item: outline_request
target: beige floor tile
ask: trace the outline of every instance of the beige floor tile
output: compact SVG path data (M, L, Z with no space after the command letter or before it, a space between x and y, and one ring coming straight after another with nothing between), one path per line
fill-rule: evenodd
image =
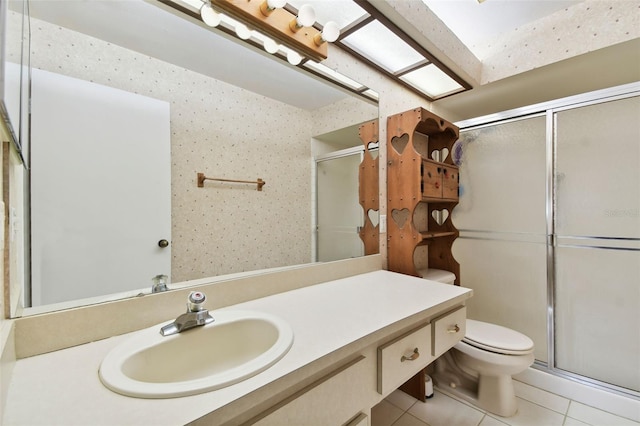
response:
M588 424L578 420L568 417L565 418L564 426L590 426Z
M403 414L398 421L393 424L393 426L430 426L426 423L425 423L417 418L407 413Z
M430 399L425 403L418 401L407 412L414 416L432 426L477 426L484 416L484 413L471 407L444 394L437 392L434 397Z
M506 426L507 424L500 421L488 415L485 415L485 416L482 420L479 426Z
M491 414L488 415L512 426L562 426L564 421L564 415L551 410L518 397L518 412L514 416L506 418Z
M418 400L402 391L396 390L387 396L386 400L394 405L404 411L408 410L411 406L417 402Z
M516 395L521 398L562 414L566 414L568 410L570 400L554 394L529 385L518 381L513 380Z
M404 411L387 401L385 399L372 408L371 417L371 426L390 426L403 415Z
M468 406L484 413L486 413L486 410L476 406L470 402L467 401L452 393L446 388L436 388L436 393L440 392Z
M612 414L571 400L567 416L594 426L640 426L640 423L624 418Z

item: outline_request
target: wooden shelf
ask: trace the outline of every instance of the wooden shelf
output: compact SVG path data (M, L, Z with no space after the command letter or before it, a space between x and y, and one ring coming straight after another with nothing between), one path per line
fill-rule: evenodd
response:
M460 200L456 199L448 198L425 197L422 197L421 201L429 203L456 203Z
M421 232L420 234L423 240L426 240L440 238L452 236L458 236L458 232L453 231L445 232L432 232L426 231L428 232Z

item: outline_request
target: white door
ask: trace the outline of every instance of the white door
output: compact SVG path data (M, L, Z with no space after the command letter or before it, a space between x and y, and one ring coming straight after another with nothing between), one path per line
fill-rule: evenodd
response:
M358 172L362 156L361 150L332 158L324 159L316 161L317 177L317 260L323 262L364 256L364 245L359 236L359 228L364 225L364 216L362 208L359 202L359 189Z
M171 219L170 192L170 126L169 103L73 78L34 69L32 77L31 228L31 269L32 305L36 306L150 287L152 277L159 274L170 275L171 254L170 247L160 248L159 240L170 241Z

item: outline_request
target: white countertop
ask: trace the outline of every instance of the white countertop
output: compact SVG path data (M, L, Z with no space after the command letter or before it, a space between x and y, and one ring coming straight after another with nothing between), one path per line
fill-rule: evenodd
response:
M168 399L142 399L126 397L112 392L103 386L98 377L98 368L105 355L114 347L124 340L134 336L135 332L51 353L18 360L15 364L2 425L132 425L136 424L179 425L187 423L241 398L245 395L361 339L415 315L429 311L436 312L461 303L471 296L471 289L437 283L386 271L377 271L278 294L225 308L230 309L255 310L274 314L289 322L294 332L294 344L284 358L267 370L240 383L218 390L194 396ZM182 313L182 307L176 306L176 316Z

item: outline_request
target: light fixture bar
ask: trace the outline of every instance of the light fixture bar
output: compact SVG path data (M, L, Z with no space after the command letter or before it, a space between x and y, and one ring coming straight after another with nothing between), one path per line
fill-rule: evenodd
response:
M327 58L327 44L323 43L319 46L313 41L317 33L316 29L308 27L304 27L295 32L291 31L288 24L297 17L284 9L279 8L273 10L266 16L261 12L260 8L264 0L211 0L212 5L241 20L259 29L275 39L297 51L304 56L311 58L317 61L321 61Z

